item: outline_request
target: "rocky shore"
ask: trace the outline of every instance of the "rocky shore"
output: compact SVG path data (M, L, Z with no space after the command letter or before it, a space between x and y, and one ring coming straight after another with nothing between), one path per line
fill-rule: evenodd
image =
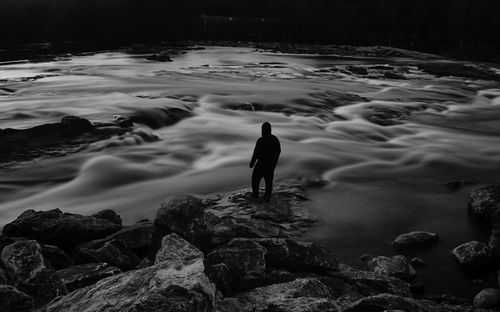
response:
M4 227L0 240L0 303L3 312L48 311L216 311L220 312L239 311L350 311L482 311L500 308L500 289L484 289L472 302L449 295L425 296L414 280L420 266L425 264L417 258L410 261L403 256L386 257L364 255L368 270L361 270L342 263L332 251L313 243L301 241L296 238L316 221L304 208L304 202L308 200L307 187L300 183L289 183L278 187L270 203L252 199L250 190L241 190L206 199L189 196L176 196L165 201L158 210L154 221L143 220L125 227L119 215L111 210L104 210L91 216L65 213L58 209L47 211L28 210ZM453 253L462 267L475 273L486 270L490 272L498 267L498 218L500 211L500 186L478 186L472 191L469 208L483 222L492 222L492 234L489 244L470 242L456 248ZM397 237L393 244L395 248L411 248L439 243L438 235L427 232L410 232Z

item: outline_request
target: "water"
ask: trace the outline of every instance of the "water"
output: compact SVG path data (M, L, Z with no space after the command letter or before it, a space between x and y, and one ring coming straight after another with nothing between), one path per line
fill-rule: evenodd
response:
M427 230L437 232L443 240L433 247L404 254L423 258L431 267L419 272L430 293L450 292L469 297L484 286L474 284L457 270L450 253L451 249L464 242L475 239L485 241L488 236L467 216L466 205L470 187L452 193L443 185L448 180L464 179L483 183L497 182L500 165L500 89L499 83L458 78L437 78L419 71L410 59L345 58L330 56L285 55L259 52L246 48L211 47L174 56L174 63L158 63L145 60L145 56L132 56L118 51L63 58L52 62L8 64L0 67L1 87L15 91L0 90L0 128L25 128L58 120L65 115L76 115L95 121L110 121L116 114L140 116L145 123L135 125L147 135L157 135L161 140L149 144L133 135L95 143L82 152L10 165L0 170L0 225L9 222L26 209L41 210L59 208L64 211L86 214L108 208L118 211L126 223L153 217L161 202L172 194L185 193L204 195L232 190L249 185L251 170L247 166L263 120L271 122L275 134L280 138L283 150L276 175L277 180L301 177L322 178L332 182L324 189L315 190L309 207L322 221L304 237L331 247L342 261L360 265L359 258L363 253L378 255L399 254L389 245L396 235L413 230ZM369 121L387 107L408 117L385 127ZM192 111L193 115L171 126L161 109L174 107ZM390 80L383 78L383 72L372 65L391 65L408 80ZM350 65L365 66L370 70L370 78L361 78L344 70Z

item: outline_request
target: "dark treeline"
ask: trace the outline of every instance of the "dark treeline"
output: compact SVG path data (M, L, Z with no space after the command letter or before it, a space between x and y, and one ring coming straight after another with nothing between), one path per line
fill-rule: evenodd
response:
M497 57L500 45L500 1L496 0L0 0L0 41L4 43L21 42L88 41L112 43L146 42L151 41L172 41L193 39L222 40L249 40L366 45L388 45L434 52L453 52L471 56Z

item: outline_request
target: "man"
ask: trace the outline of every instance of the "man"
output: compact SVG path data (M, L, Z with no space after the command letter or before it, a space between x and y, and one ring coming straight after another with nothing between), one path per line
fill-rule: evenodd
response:
M258 198L259 196L259 187L261 179L264 178L265 182L265 189L264 200L269 201L271 196L274 173L281 151L280 143L277 137L271 134L271 125L268 121L262 124L262 136L257 140L250 164L250 168L255 167L252 174L252 183L253 197Z

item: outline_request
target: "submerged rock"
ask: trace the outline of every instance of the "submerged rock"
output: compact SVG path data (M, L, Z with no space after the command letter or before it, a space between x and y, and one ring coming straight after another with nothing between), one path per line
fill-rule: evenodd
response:
M491 268L491 260L490 253L488 247L485 243L474 241L470 241L472 242L465 243L455 248L452 253L459 264L463 269L472 273L483 273Z
M487 288L489 289L484 289L474 297L474 299L473 303L474 307L482 309L493 309L500 308L500 291L499 289L491 288Z
M416 272L405 256L399 255L388 258L384 256L374 257L368 261L368 266L369 270L375 273L385 275L391 276L405 280L411 280L416 276Z
M2 263L5 268L8 275L14 286L21 291L33 297L35 306L41 306L56 297L68 293L65 287L50 264L44 258L41 252L41 247L35 240L20 241L5 247L1 254L0 258Z
M6 312L31 312L34 307L32 298L26 294L9 285L0 285L0 303L1 311Z
M121 270L106 263L91 263L89 264L85 264L73 266L57 271L57 274L69 292L73 291L80 288L95 284L99 280L121 273Z
M42 243L54 245L66 251L71 251L76 244L105 237L120 230L121 226L102 219L91 217L82 216L77 214L65 213L58 209L47 211L39 211L29 210L20 215L17 219L10 223L5 225L3 229L3 234L12 237L25 237L36 240Z
M422 231L415 231L399 235L394 241L393 244L394 247L406 247L427 246L436 243L439 239L438 235L434 233Z

